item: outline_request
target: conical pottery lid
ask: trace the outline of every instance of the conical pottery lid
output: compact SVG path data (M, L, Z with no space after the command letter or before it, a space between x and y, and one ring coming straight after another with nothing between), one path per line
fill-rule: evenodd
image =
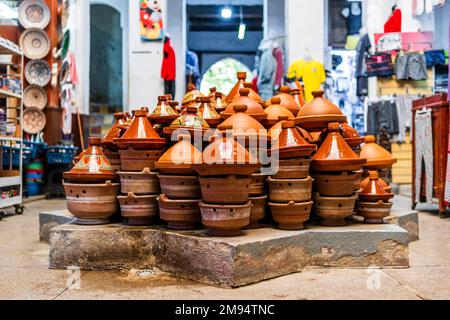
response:
M160 137L157 133L153 127L152 123L149 121L147 112L144 107L144 109L138 110L134 112L134 118L130 125L122 137L114 140L114 143L120 148L134 147L139 148L143 148L151 150L161 149L165 146L166 140Z
M364 140L360 135L357 130L356 130L347 123L342 123L340 126L342 135L351 148L357 148L362 144Z
M155 124L169 124L175 120L178 116L178 113L173 109L169 103L169 99L167 95L163 95L165 96L160 96L158 99L158 103L154 110L153 111L148 117L151 122Z
M237 75L237 82L228 95L225 100L226 103L228 104L232 102L235 97L239 94L239 90L243 88L244 88L244 84L246 80L247 76L247 73L245 72L238 72Z
M217 91L217 88L215 87L213 87L209 89L210 93L209 92L209 96L211 99L214 98Z
M324 97L324 91L314 91L313 93L314 99L305 105L298 113L296 123L305 129L311 131L320 131L326 128L329 123L333 122L337 122L342 123L346 121L346 116L342 112L339 107L335 105L330 101Z
M202 132L206 131L210 129L210 127L206 121L202 117L198 115L198 111L196 107L186 107L186 114L181 115L166 128L164 128L164 134L170 135L174 132L178 130L185 130L192 135L196 132Z
M166 174L193 174L195 173L192 168L192 165L196 163L201 163L202 158L202 154L196 147L191 144L191 139L190 135L179 135L179 141L167 151L164 153L156 164L156 169L159 169L161 173Z
M349 171L360 170L362 166L367 160L359 157L350 147L345 141L340 132L340 128L339 123L330 123L328 126L328 134L317 153L313 156L311 166L314 171Z
M391 188L387 182L381 178L379 178L378 181L384 190L391 189ZM367 177L366 179L361 182L361 188L363 189L368 185L370 181L370 177Z
M233 110L234 114L222 123L223 126L232 127L233 132L235 136L243 135L250 136L256 135L260 137L267 136L267 131L262 124L252 117L246 113L247 109L247 105L235 105Z
M182 103L182 107L185 108L195 103L197 97L204 97L204 95L194 86L196 85L190 85L187 87L187 91L183 99Z
M214 99L213 98L210 102L211 107L212 107L219 113L225 110L227 106L222 93L216 91Z
M246 105L247 109L246 113L257 120L260 121L267 119L267 115L264 110L262 106L257 102L249 97L250 90L246 88L240 89L239 94L240 96L235 99L230 103L228 105L225 111L221 115L222 119L226 119L230 117L234 114L234 107L237 105Z
M364 139L365 144L362 147L361 154L360 152L361 157L367 158L367 162L364 168L375 168L382 169L389 168L398 161L394 158L393 158L392 154L382 147L377 144L375 136L366 136Z
M284 86L282 86L278 95L275 96L275 98L280 98L280 104L286 108L290 111L295 115L297 115L300 110L300 107L292 96L290 87ZM267 106L273 105L272 101L268 101Z
M298 157L309 157L313 152L317 150L317 146L309 143L303 137L299 129L295 125L294 121L284 121L282 124L282 130L277 139L273 145L271 152L274 153L278 153L281 159L293 158Z
M211 108L210 101L211 101L209 97L203 97L205 98L201 98L201 102L200 106L198 110L198 114L206 120L207 123L210 120L214 120L220 123L221 121L220 115L217 112L212 106Z
M80 155L80 159L72 169L68 172L64 173L64 178L76 182L98 182L117 179L117 174L111 166L110 163L104 154L100 146L101 138L97 137L89 137L89 147Z
M365 202L377 202L381 200L386 202L395 196L391 193L386 192L382 185L380 184L379 179L379 175L377 171L369 171L369 183L365 187L359 194L359 200Z
M119 126L123 126L127 119L127 113L118 113L114 114L114 117L115 121L112 127L108 133L103 137L101 141L101 145L104 147L109 147L113 146L114 139L119 138L121 137L122 131Z
M294 99L301 110L303 108L306 102L305 103L305 99L304 94L302 89L293 89L292 91L291 89L291 94Z
M244 88L245 88L250 90L249 95L250 98L258 102L259 103L264 107L265 107L264 101L253 88L253 83L249 82L246 82L243 84ZM238 95L234 97L235 98L237 98Z
M280 116L277 123L273 126L270 129L268 133L272 140L274 140L278 139L278 137L282 130L282 123L285 121L289 120L289 118L285 116ZM313 138L309 132L303 129L304 128L297 127L297 128L300 132L305 140L311 143L313 140Z
M292 120L295 118L294 114L285 107L280 104L282 100L278 97L273 97L271 100L271 105L264 110L265 111L267 115L267 119L263 121L263 125L271 127L279 122L279 117L288 117L288 120Z

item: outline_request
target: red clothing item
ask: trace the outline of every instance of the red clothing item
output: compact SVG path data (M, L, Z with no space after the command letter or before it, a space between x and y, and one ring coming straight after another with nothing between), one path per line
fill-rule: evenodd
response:
M176 59L175 52L171 44L169 39L168 38L164 44L164 56L162 65L161 76L163 79L167 81L171 81L176 80Z
M402 14L401 9L395 9L394 11L387 21L384 26L384 32L387 33L395 33L402 32Z
M277 48L276 48L273 50L273 54L275 58L277 64L276 68L275 83L274 85L280 87L282 84L283 76L284 72L283 57L283 52L281 49Z

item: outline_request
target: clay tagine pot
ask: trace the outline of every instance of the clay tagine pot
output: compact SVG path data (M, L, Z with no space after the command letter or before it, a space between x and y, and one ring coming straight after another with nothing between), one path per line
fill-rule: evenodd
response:
M361 157L366 158L368 162L364 166L365 169L386 169L391 168L393 164L397 163L397 159L393 158L391 153L390 153L385 149L377 144L375 136L366 136L364 139L365 144L362 147L361 154L360 152Z
M311 200L312 196L312 192L313 180L310 176L305 179L275 179L269 177L268 181L270 193L270 200L273 202L277 202L286 203L291 201L298 202L307 202Z
M311 173L315 180L314 185L314 191L318 192L321 196L340 197L350 196L354 194L355 181L356 173L344 171L340 172L332 173Z
M198 111L196 107L188 107L185 109L187 114L183 114L170 124L170 127L164 128L163 132L167 135L171 135L175 132L188 133L192 136L196 134L202 134L210 129L210 127L206 121L202 117L198 115Z
M158 103L156 107L152 113L148 116L148 119L154 124L159 124L163 125L172 123L175 119L177 119L179 115L178 114L172 107L169 103L168 101L169 101L167 96L160 96L158 99Z
M244 88L245 88L250 90L249 97L254 100L258 102L264 109L265 107L265 103L263 99L259 96L253 88L253 83L249 82L246 82L243 84ZM235 97L236 99L236 96Z
M156 173L151 172L149 168L144 168L144 170L140 172L117 172L120 177L121 185L121 193L126 194L131 192L137 195L160 194L160 188L158 178Z
M275 173L273 176L274 179L306 179L309 175L310 169L311 159L305 158L293 158L295 159L280 160L278 167L275 167Z
M160 150L137 150L131 147L127 149L120 150L121 166L121 171L127 172L129 171L138 172L142 172L145 168L149 168L151 170L155 170L155 164L162 155L164 151Z
M230 175L226 177L201 177L200 181L202 198L205 203L214 204L223 204L227 205L248 203L249 199L251 177L239 177L234 175Z
M144 150L156 150L163 149L166 143L166 140L160 137L157 133L153 127L152 123L147 118L148 114L145 109L141 109L134 112L134 118L132 122L124 134L121 138L114 139L114 143L121 149L125 149L131 147L135 149Z
M303 108L306 103L303 91L302 89L292 89L291 92L292 97L293 97L300 109L299 110Z
M232 115L236 113L235 106L246 105L247 107L245 113L253 118L258 121L262 121L267 119L267 114L259 103L249 97L250 90L246 88L239 90L239 96L235 99L229 103L225 111L221 113L222 119L229 119Z
M264 195L266 190L265 185L267 179L267 175L260 173L255 173L251 175L250 192L250 196L255 197L261 196Z
M342 112L339 107L335 105L329 100L324 98L324 91L316 91L312 93L314 97L314 99L305 105L299 112L297 116L296 123L303 128L309 131L320 131L327 127L329 123L336 122L342 123L346 121L346 116Z
M366 159L359 157L344 140L340 132L340 128L339 123L330 123L328 126L328 135L315 155L313 156L311 166L314 171L326 172L335 171L355 171L361 169L362 165L366 163Z
M349 197L322 197L317 192L314 196L314 210L315 214L321 218L320 224L324 226L333 227L344 226L348 225L346 219L354 214L357 197L356 195Z
M195 85L191 84L192 85L188 85L187 90L182 102L182 108L184 109L191 106L196 104L196 98L199 97L204 97L204 95L197 89Z
M158 195L136 195L131 192L124 196L118 196L119 204L120 202L121 213L123 217L128 219L128 225L133 226L144 226L151 225L154 218L158 215L159 211L159 207L156 198L157 200Z
M176 230L190 230L197 229L201 224L201 214L199 206L199 200L177 200L169 199L166 195L162 194L158 199L160 211L160 218L168 223L168 228Z
M109 180L114 180L118 177L116 172L111 166L108 160L104 154L100 146L101 142L101 138L97 137L89 137L89 148L83 152L81 158L77 163L70 171L63 174L64 178L73 182L88 183L103 182Z
M198 109L198 113L208 124L211 128L216 128L222 121L221 117L217 111L210 105L210 101L211 101L209 97L205 97L200 99L200 105Z
M389 193L390 191L391 193L392 188L386 181L381 178L380 177L378 181L384 190ZM370 177L368 177L360 183L360 188L357 189L363 189L368 185L370 181Z
M297 115L300 111L300 107L292 96L291 93L291 88L287 86L282 86L278 95L277 95L273 98L279 98L280 100L280 104L284 107L288 109L293 115ZM267 104L267 108L268 107L274 103L271 99Z
M245 112L248 110L246 105L235 105L233 108L234 114L222 123L219 127L220 131L224 128L232 128L233 133L236 138L244 137L246 138L253 138L258 137L258 139L268 140L269 138L267 131L262 124L252 117Z
M184 175L180 176L174 175L163 175L158 175L162 192L164 194L171 199L201 199L202 196L199 179L197 176L190 176Z
M217 88L215 87L213 87L209 89L210 92L208 96L211 100L214 98L216 93L217 93Z
M391 213L391 208L392 210L393 203L389 202L387 203L381 200L375 203L371 202L357 202L356 209L358 215L364 217L364 223L371 224L384 224L384 218L388 217Z
M281 104L280 106L281 100L279 97L275 97L271 99L271 105L264 110L265 111L267 115L267 119L262 122L263 123L265 127L269 129L275 125L280 121L280 117L287 118L287 120L294 120L295 117L293 113L283 106Z
M179 141L162 155L160 159L156 162L155 167L163 174L188 175L194 175L195 173L192 167L194 163L201 163L202 154L196 147L191 144L191 139L190 135L179 135Z
M220 113L226 110L227 104L225 101L222 93L217 92L212 100L211 99L210 105L219 113Z
M103 137L101 141L101 145L103 148L107 148L114 151L117 151L117 147L114 143L114 139L119 138L120 138L122 132L120 128L121 125L122 127L127 120L127 113L121 112L123 113L115 113L114 116L114 120L115 120L113 125L109 132Z
M272 140L277 140L280 133L281 133L282 129L282 123L286 121L290 120L289 117L284 116L280 116L277 123L269 129L268 133ZM303 138L310 143L313 143L314 140L310 133L302 128L297 126L298 129L302 135Z
M234 99L235 97L239 95L239 90L243 88L244 88L244 84L246 80L247 76L247 73L245 72L237 72L237 82L228 95L225 99L226 104L227 104L231 103Z
M242 229L250 224L250 219L252 204L250 201L248 203L239 205L223 205L207 204L203 202L198 203L201 209L202 219L203 224L208 230L208 235L220 237L233 237L242 235Z
M304 230L304 223L308 221L310 217L311 210L313 205L313 201L297 203L293 201L288 202L290 203L281 203L269 202L269 203L274 221L278 223L278 228L282 230Z
M317 146L309 143L303 138L300 132L295 125L294 121L285 121L282 125L282 130L277 139L272 145L271 154L278 154L280 159L285 159L301 157L309 157L313 152L317 150Z
M395 194L386 192L382 185L380 184L379 179L379 175L377 171L369 171L369 182L365 188L359 193L358 197L361 202L376 202L380 201L388 202Z
M340 125L341 131L341 133L344 139L350 147L354 150L355 150L359 149L364 140L356 130L347 123L343 123Z
M251 197L248 199L252 202L252 207L250 217L250 224L245 227L244 229L253 229L260 228L260 221L265 218L266 214L266 206L268 198L267 194L261 196Z

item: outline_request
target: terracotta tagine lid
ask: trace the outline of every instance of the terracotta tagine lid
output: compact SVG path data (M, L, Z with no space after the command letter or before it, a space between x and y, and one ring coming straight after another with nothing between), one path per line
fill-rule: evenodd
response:
M197 97L204 97L204 95L197 89L195 85L191 84L192 85L188 85L186 94L185 95L182 102L182 107L185 108L195 103Z
M286 108L295 115L297 115L300 110L300 107L295 100L291 94L291 88L287 86L282 86L278 95L277 95L273 98L280 98L280 104ZM273 105L272 101L267 101L267 106Z
M239 94L240 96L235 99L230 103L228 105L225 111L221 115L222 119L227 119L235 113L233 108L237 105L246 105L247 109L246 113L257 120L260 121L267 119L267 115L264 110L262 106L257 102L249 97L249 93L250 93L249 89L245 88L244 89L240 89Z
M396 163L397 159L393 158L391 153L376 143L376 136L366 136L364 139L365 144L362 147L361 153L361 157L367 158L367 162L364 166L365 168L382 169L386 169L392 167L392 165Z
M253 89L253 83L249 82L246 82L243 84L244 88L245 88L250 90L249 97L254 100L258 102L264 109L265 105L264 100L260 97L258 93ZM237 98L237 96L233 97L236 98Z
M215 87L213 87L209 89L210 93L209 94L210 99L213 99L214 98L216 93L217 93L217 88Z
M303 90L301 89L292 89L291 92L292 97L293 97L300 109L302 109L306 103Z
M309 131L320 131L327 127L328 123L335 122L343 123L347 120L345 114L344 116L342 112L339 107L335 105L330 101L324 97L324 91L314 91L313 93L314 99L304 106L300 111L297 116L296 123L303 128Z
M354 171L362 169L362 165L366 163L366 159L359 157L350 147L345 141L340 132L340 127L338 122L328 124L328 135L315 155L313 156L311 166L313 170L329 172L334 171Z
M210 105L219 113L220 113L226 110L227 105L224 99L223 94L224 93L216 92L214 99L211 100Z
M177 112L173 109L169 103L169 99L166 94L165 96L160 96L158 99L158 103L155 109L154 110L148 117L151 122L155 124L169 124L175 120L179 116Z
M160 137L154 129L152 124L149 120L147 111L145 109L141 109L134 112L134 118L130 125L124 134L121 138L114 139L114 142L119 148L124 149L129 147L133 147L137 149L141 149L156 150L164 148L166 140Z
M176 131L184 131L189 132L193 136L197 132L202 134L204 132L210 129L210 127L206 121L202 117L198 115L198 111L196 107L188 107L184 110L186 110L186 114L181 115L166 128L164 128L163 133L167 135L171 135Z
M118 177L116 173L110 164L110 163L104 154L100 146L101 142L101 138L97 137L89 137L89 147L80 155L80 159L70 171L63 174L64 178L74 182L86 183L87 182L103 182L109 180L113 180Z
M218 126L222 121L222 120L220 116L216 110L210 105L210 98L208 97L203 97L205 98L200 98L200 105L198 109L198 113L208 124L211 128L214 128Z
M109 149L116 147L113 142L114 142L114 139L119 138L123 132L120 128L120 126L123 126L127 120L127 113L121 112L123 113L115 113L114 116L115 121L112 127L108 133L102 138L101 142L101 146L105 148L111 148Z
M272 140L276 140L281 132L282 128L282 123L285 121L290 120L289 117L285 116L280 116L277 123L269 129L269 136L270 136ZM297 127L297 128L300 132L305 140L311 143L312 143L313 139L313 138L309 132L303 129L304 128Z
M382 187L385 191L389 192L393 189L392 188L386 181L381 178L379 178L378 181ZM361 189L363 189L368 185L370 181L370 177L367 177L366 179L362 181L360 185L361 187Z
M156 162L155 167L163 174L187 175L191 175L196 174L192 167L194 163L201 163L202 158L202 154L196 147L191 144L191 139L190 135L179 135L179 141L167 151L162 155L158 162Z
M248 110L246 105L237 105L235 104L233 108L234 114L222 123L223 126L232 128L233 133L235 137L244 136L249 137L253 136L257 136L260 138L268 138L267 131L262 124L248 114L247 111Z
M357 130L356 130L347 123L345 122L340 125L342 135L344 139L349 145L352 149L358 148L362 144L364 140L360 135Z
M369 183L365 187L359 194L359 200L363 202L376 202L380 201L388 202L395 195L387 192L379 182L379 175L377 171L369 171Z
M178 113L181 111L181 107L179 106L179 102L175 101L168 101L169 106Z
M235 97L239 95L239 90L243 88L244 88L244 84L246 80L247 76L247 73L245 72L237 72L237 82L228 95L225 99L225 102L228 104L232 102L233 101Z
M271 105L264 110L265 111L267 115L267 119L262 122L265 126L270 128L271 127L275 125L279 122L279 117L288 117L288 120L292 120L296 117L288 109L280 104L282 100L278 97L273 97L271 100Z
M271 148L271 153L278 153L280 158L280 159L284 159L302 157L309 157L313 152L317 150L317 146L309 143L303 137L299 129L295 125L294 121L284 121L282 124L282 130L274 144L272 150Z

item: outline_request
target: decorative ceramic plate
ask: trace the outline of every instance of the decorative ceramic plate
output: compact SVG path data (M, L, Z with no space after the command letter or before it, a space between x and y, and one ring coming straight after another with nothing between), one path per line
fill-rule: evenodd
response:
M24 104L26 108L36 107L37 108L41 110L42 110L46 107L47 103L47 94L45 90L41 87L36 85L29 85L24 91Z
M18 12L19 21L22 26L26 29L32 28L45 29L50 21L50 12L49 8L43 0L25 0L20 4Z
M67 82L68 81L69 73L69 63L68 61L64 61L61 66L60 72L59 75L59 82L61 85Z
M23 131L29 134L36 134L43 131L45 127L46 123L45 113L37 108L32 107L34 108L29 108L24 111L23 118Z
M33 60L28 62L25 68L25 76L28 83L39 86L44 87L50 82L51 78L51 72L49 64L44 60Z
M30 59L34 60L41 59L47 56L50 50L51 45L50 40L47 34L44 30L34 28L30 28L32 29L25 30L22 34L19 41L21 49L23 50L25 56Z
M61 41L61 59L64 60L65 60L69 49L70 41L70 31L69 29L65 31L63 37Z

